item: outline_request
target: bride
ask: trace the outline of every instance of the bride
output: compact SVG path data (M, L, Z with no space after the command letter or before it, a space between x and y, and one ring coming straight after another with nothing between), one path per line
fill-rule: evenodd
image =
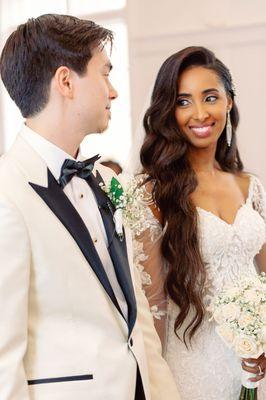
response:
M264 354L250 367L225 345L215 332L215 322L210 322L206 309L212 296L227 284L247 275L256 274L255 262L259 271L266 271L266 208L265 193L258 178L243 172L243 167L236 144L236 130L239 118L230 71L211 51L201 47L189 47L169 57L160 68L153 91L151 103L143 119L146 135L141 151L141 160L146 180L145 187L148 199L146 213L150 228L135 238L135 261L140 271L143 285L163 347L164 355L173 373L182 399L187 400L234 400L238 398L241 386L241 367L256 374L256 381L261 380L258 395L259 400L266 399L265 371L266 363Z

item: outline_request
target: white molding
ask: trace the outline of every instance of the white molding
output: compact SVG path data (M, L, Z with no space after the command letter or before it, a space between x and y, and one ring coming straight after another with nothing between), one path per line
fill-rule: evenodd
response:
M132 37L130 38L131 48L131 55L134 57L148 56L159 53L166 53L175 49L181 48L187 45L203 45L216 48L228 46L233 47L245 46L253 44L266 44L266 24L262 24L250 25L237 27L211 28L204 30L199 30L162 35Z
M79 18L92 20L93 21L104 21L123 20L123 22L126 18L126 9L124 8L121 9L95 13L85 14L81 16L79 16Z

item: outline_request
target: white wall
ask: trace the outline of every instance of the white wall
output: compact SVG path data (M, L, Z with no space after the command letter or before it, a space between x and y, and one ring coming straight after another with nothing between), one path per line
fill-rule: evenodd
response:
M224 27L250 25L262 23L266 21L266 7L265 0L168 0L128 0L128 15L130 23L132 38L151 37L168 34L192 31L205 30L212 27Z
M266 187L266 125L263 120L266 110L266 0L201 0L189 0L185 1L177 0L145 0L141 1L128 0L128 20L129 26L132 109L133 133L138 125L143 108L147 106L148 94L153 84L157 72L163 60L173 53L189 45L203 45L213 50L216 54L231 70L235 83L237 95L236 101L239 106L241 120L238 132L238 138L241 155L247 170L257 173L262 179Z

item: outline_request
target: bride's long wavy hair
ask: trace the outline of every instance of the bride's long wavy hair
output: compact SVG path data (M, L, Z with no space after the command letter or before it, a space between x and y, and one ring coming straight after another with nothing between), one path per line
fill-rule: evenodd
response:
M175 333L182 326L190 310L192 311L191 319L185 328L181 339L187 344L187 335L190 341L203 320L205 312L203 301L203 291L206 278L206 270L199 250L198 226L196 209L191 200L190 196L195 190L198 184L196 175L190 164L187 156L189 143L179 129L175 116L177 102L179 78L183 71L194 66L201 66L215 72L224 86L227 95L231 97L233 104L230 113L232 128L232 138L231 147L226 144L226 126L217 142L216 159L222 170L234 173L240 172L243 168L236 143L236 130L239 120L238 110L234 100L234 92L231 75L227 67L208 49L201 47L188 47L179 52L172 55L162 65L157 76L151 99L151 104L144 117L144 126L146 134L140 157L144 170L148 175L148 180L154 180L153 197L162 214L166 229L162 243L162 253L169 267L165 285L165 290L172 300L179 308L179 313L175 322Z

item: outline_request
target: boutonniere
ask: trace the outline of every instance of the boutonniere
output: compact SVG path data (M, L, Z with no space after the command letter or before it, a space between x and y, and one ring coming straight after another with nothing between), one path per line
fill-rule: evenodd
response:
M145 187L141 184L144 178L138 179L126 174L122 174L117 177L119 178L113 177L107 185L101 184L100 186L105 192L115 208L114 217L115 229L118 236L121 241L123 240L123 225L127 226L137 234L139 234L145 230L147 226L145 215L145 210L147 206L147 201L145 201L146 194Z

